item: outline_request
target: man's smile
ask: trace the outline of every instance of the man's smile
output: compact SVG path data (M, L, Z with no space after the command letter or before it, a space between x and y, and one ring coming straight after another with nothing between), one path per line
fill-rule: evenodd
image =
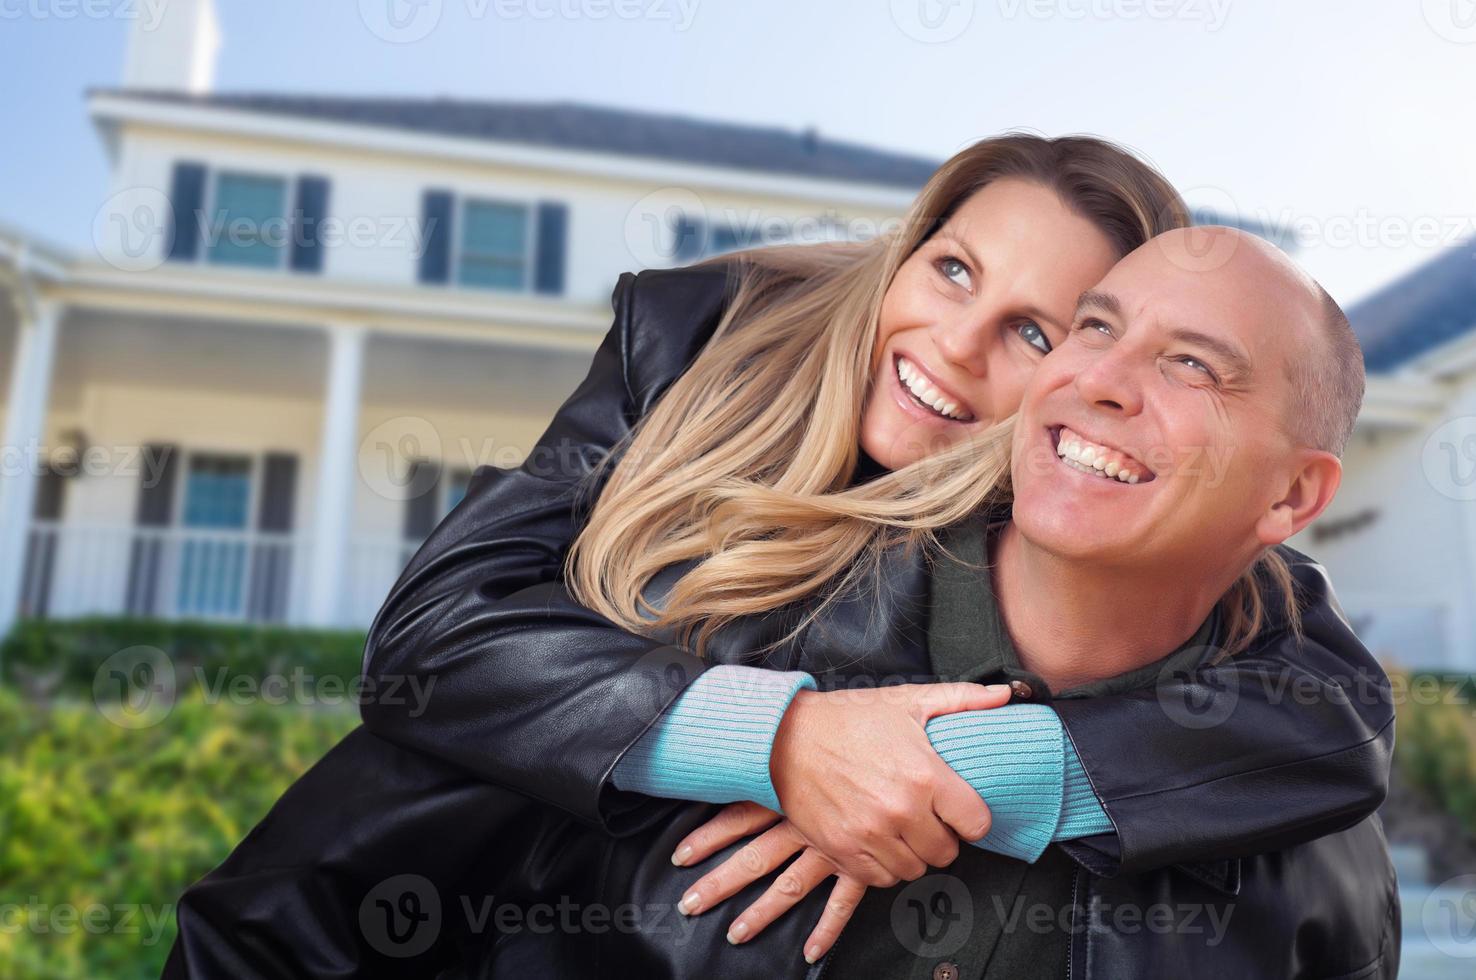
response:
M1097 440L1090 439L1064 425L1048 427L1055 454L1063 464L1082 473L1130 485L1152 482L1156 475L1149 467L1127 452Z

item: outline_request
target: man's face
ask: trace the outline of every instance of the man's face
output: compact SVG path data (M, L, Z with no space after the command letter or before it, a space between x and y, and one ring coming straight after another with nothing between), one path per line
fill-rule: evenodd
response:
M1067 339L1040 367L1025 392L1014 443L1014 520L1028 541L1059 556L1163 572L1205 565L1242 567L1281 525L1267 518L1300 469L1301 453L1287 427L1290 358L1317 356L1314 306L1307 280L1269 250L1225 230L1197 229L1160 236L1126 257L1083 297Z

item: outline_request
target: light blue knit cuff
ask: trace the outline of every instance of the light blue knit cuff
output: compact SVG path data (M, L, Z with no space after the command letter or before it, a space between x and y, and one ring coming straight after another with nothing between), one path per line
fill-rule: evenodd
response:
M703 673L677 697L633 746L618 761L611 775L615 787L656 797L720 803L751 800L776 811L781 808L768 770L772 745L784 713L799 690L816 688L815 680L805 672L783 672L737 665L719 665Z
M1054 835L1055 841L1065 840L1116 831L1092 787L1071 740L1063 731L1063 799L1060 820Z
M1055 712L1041 704L1013 704L990 710L963 711L933 718L925 725L928 738L944 760L978 792L991 809L991 831L975 845L1011 857L1034 863L1050 843L1060 818L1063 778L1063 728Z

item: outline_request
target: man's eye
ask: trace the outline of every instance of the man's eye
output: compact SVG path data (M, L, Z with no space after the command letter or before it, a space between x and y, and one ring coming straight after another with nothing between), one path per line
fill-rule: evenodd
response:
M1182 363L1191 368L1202 373L1212 380L1218 381L1218 377L1214 371L1210 366L1194 357L1190 356L1182 356L1177 360Z
M1091 318L1087 318L1082 321L1077 328L1079 331L1095 331L1110 337L1111 335L1111 329L1109 325L1099 319Z
M1028 343L1045 353L1049 353L1053 349L1050 341L1040 326L1033 321L1025 321L1018 325L1020 336Z
M938 261L937 266L943 276L958 285L966 289L971 289L972 281L968 266L954 256L945 256Z

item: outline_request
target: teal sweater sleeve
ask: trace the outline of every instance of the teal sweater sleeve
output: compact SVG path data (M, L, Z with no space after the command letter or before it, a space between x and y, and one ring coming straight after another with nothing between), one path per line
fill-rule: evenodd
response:
M617 789L637 791L655 797L722 803L751 800L776 811L781 809L768 772L770 751L785 710L799 689L816 688L813 678L805 672L782 672L732 665L719 665L703 673L676 698L632 747L618 760L611 777Z
M799 690L816 687L808 674L722 664L704 673L683 692L619 761L611 776L617 788L668 798L723 803L749 799L777 811L781 809L769 775L769 753L783 713ZM1056 714L1043 705L1017 704L991 710L960 712L931 719L925 729L936 750L989 804L993 818L990 832L975 844L995 852L1033 862L1051 842L1113 831L1112 825L1098 801Z

